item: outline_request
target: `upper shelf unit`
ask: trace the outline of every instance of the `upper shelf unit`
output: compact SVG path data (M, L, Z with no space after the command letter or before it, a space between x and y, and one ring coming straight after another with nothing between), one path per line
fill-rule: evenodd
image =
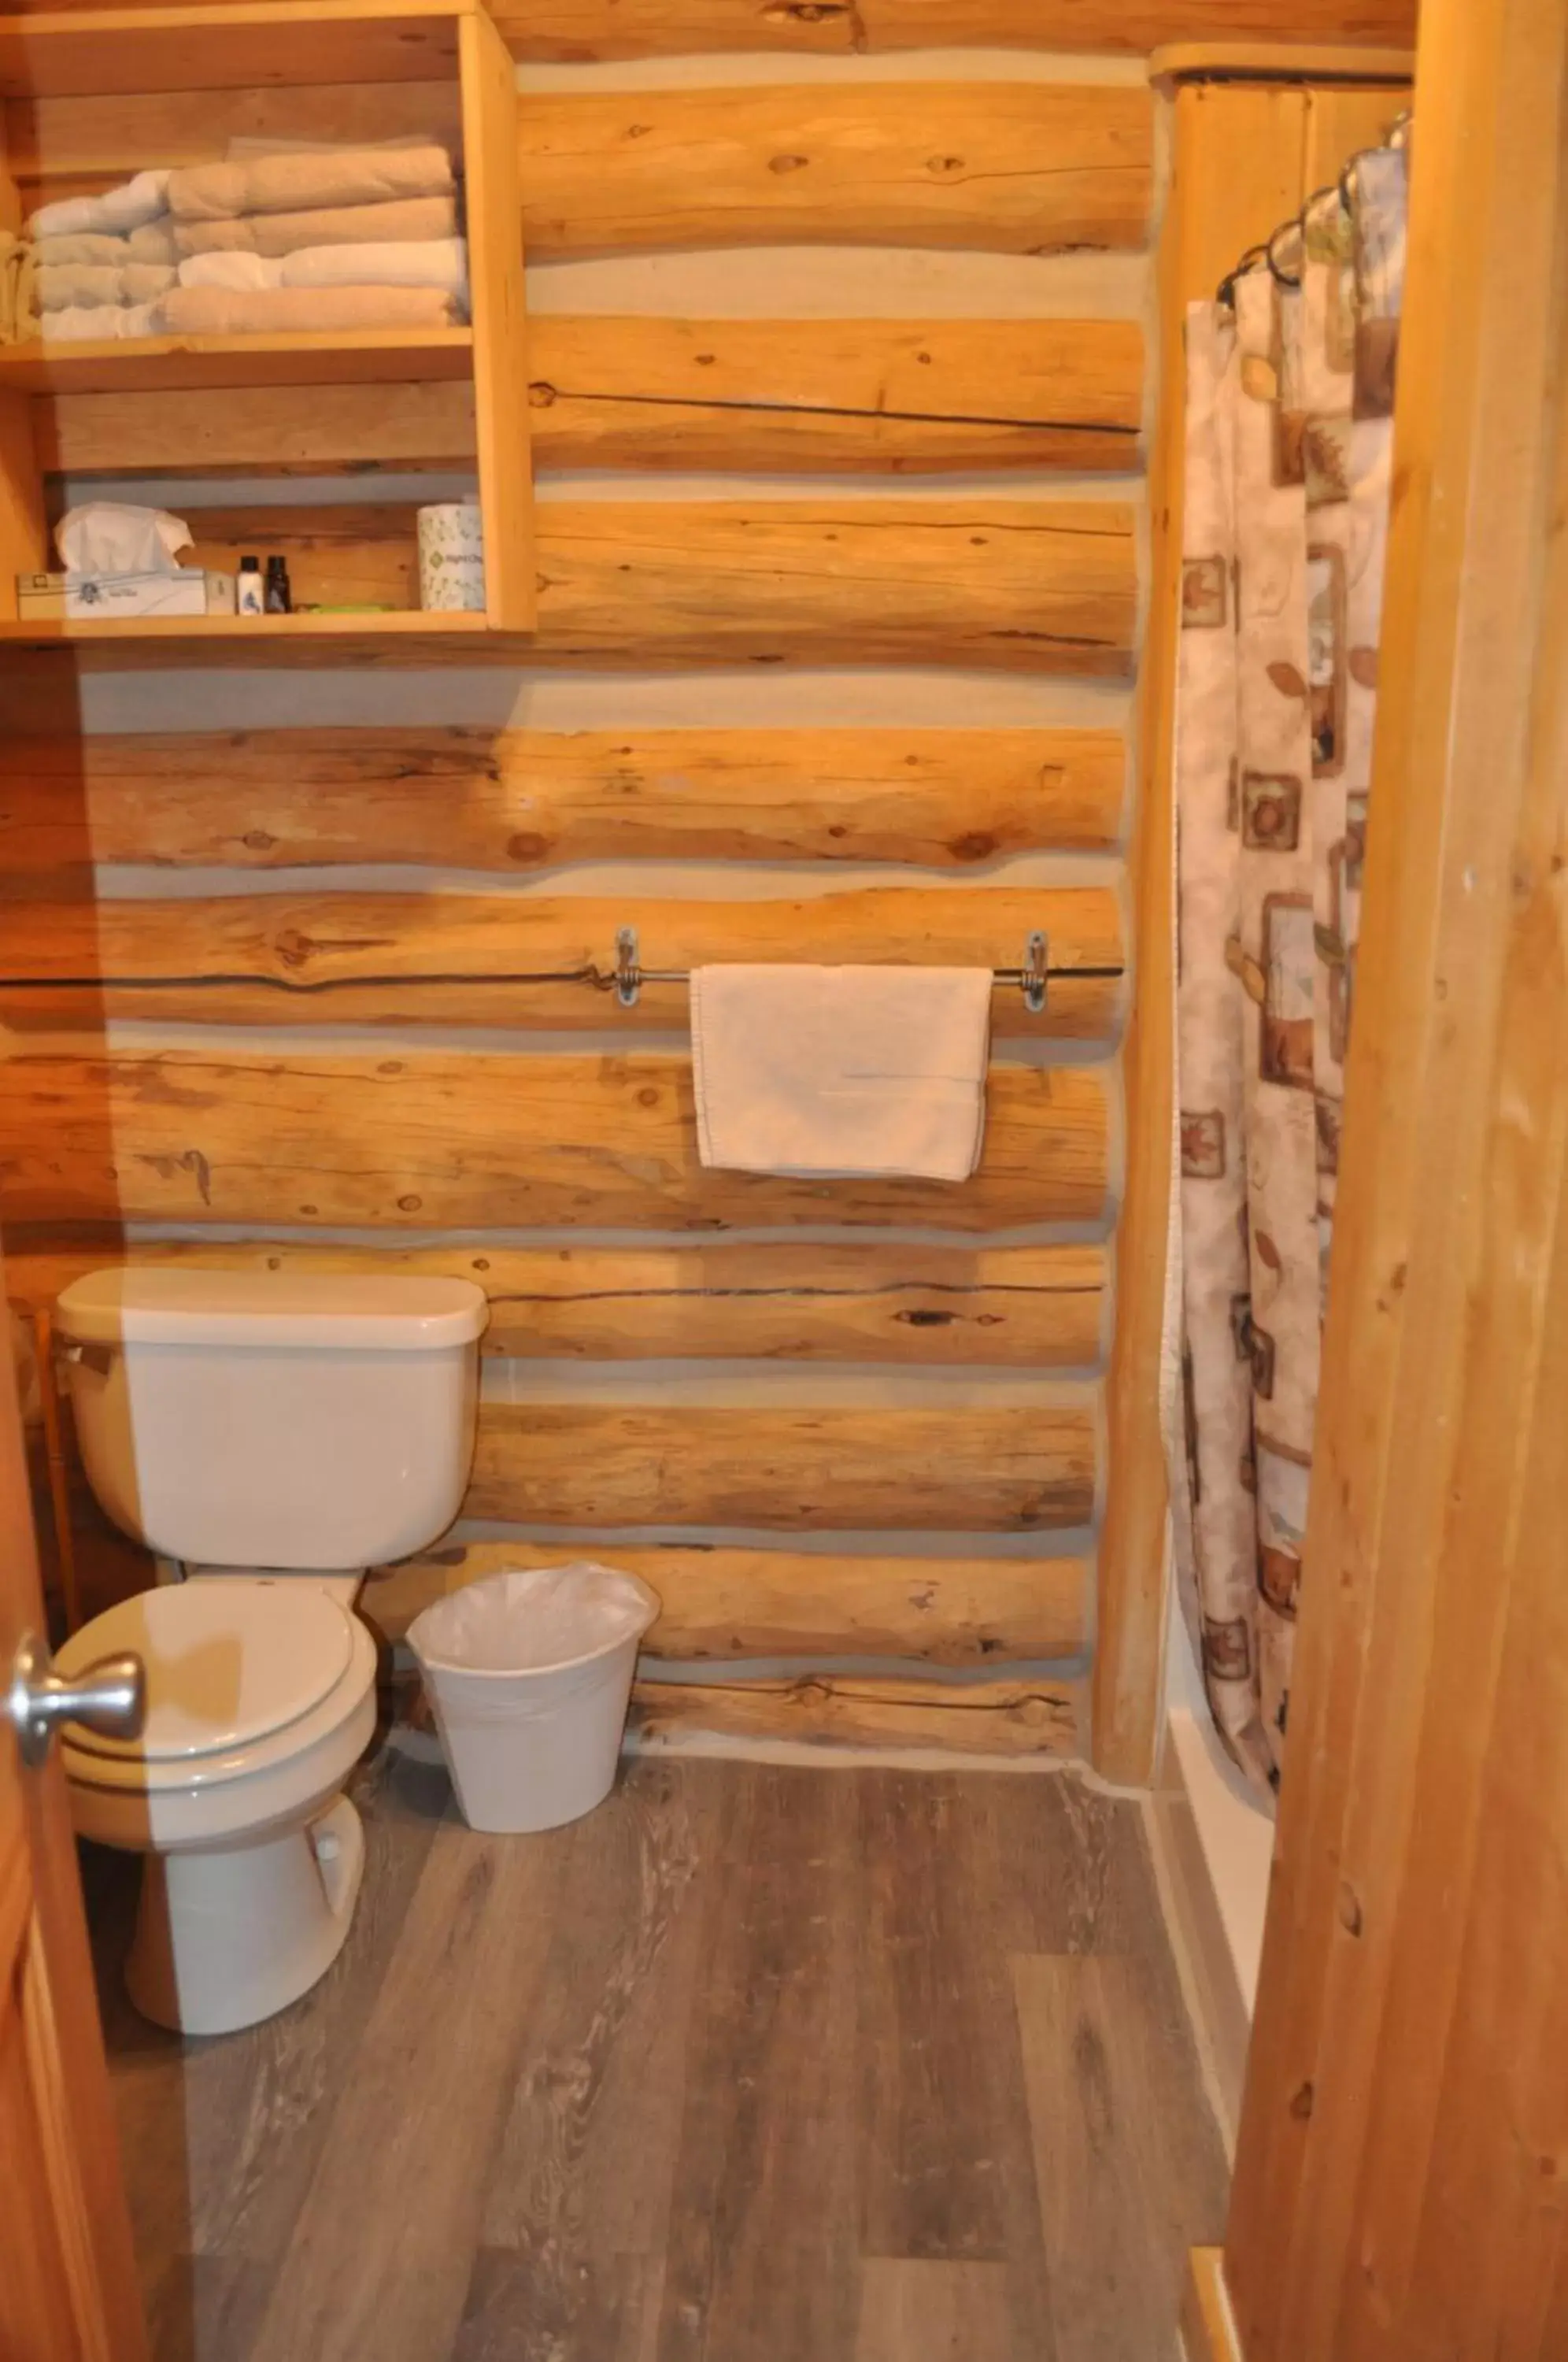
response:
M352 626L363 641L384 629L405 659L416 660L422 639L471 642L476 631L513 635L532 630L536 607L527 423L523 265L514 65L480 0L259 0L235 5L81 11L0 18L0 76L8 170L0 175L0 221L14 226L48 196L96 191L147 165L218 161L236 129L303 143L373 141L420 126L450 141L461 160L471 315L468 327L0 345L0 645L148 643L131 659L182 663L204 646L232 666L246 642L230 619L21 622L15 577L50 567L50 517L43 455L55 447L51 404L81 396L155 403L160 393L243 399L247 389L265 389L274 403L292 388L470 381L477 487L484 522L486 606L483 614L361 613ZM267 661L284 660L291 639L319 644L325 617L269 618ZM168 474L182 473L182 428L171 415Z

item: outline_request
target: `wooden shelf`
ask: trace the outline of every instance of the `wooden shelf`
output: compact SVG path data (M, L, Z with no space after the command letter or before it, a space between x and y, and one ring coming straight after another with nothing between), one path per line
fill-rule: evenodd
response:
M260 616L223 615L95 619L42 619L0 623L0 644L46 646L67 643L117 643L154 640L202 643L269 640L282 642L316 637L403 635L440 637L455 634L483 634L489 627L484 613L474 612L444 614L413 610L383 613L352 612Z
M493 630L484 613L400 611L264 616L153 617L104 621L68 619L0 622L0 654L70 654L83 670L134 670L237 666L319 668L525 661L531 645L526 635Z
M459 147L472 324L464 327L42 343L0 350L0 648L74 650L83 664L408 662L470 661L532 632L536 608L515 69L482 0L196 0L196 5L0 16L0 99L62 101L68 119L137 94L175 98L185 162L216 160L227 134L205 129L201 91L270 91L278 128L293 130L290 94L300 93L299 137L319 138L337 119L332 93L351 84L342 110L356 139L376 136L376 92L414 81L437 94L430 130ZM484 531L486 613L444 617L411 612L285 617L23 621L17 614L17 579L51 567L48 456L58 448L56 406L87 396L89 407L117 415L119 397L176 479L182 451L200 447L177 398L215 393L242 406L248 394L353 386L472 388L473 465ZM399 520L402 556L380 577L355 572L361 543L388 540L384 503L365 502L367 533L350 535L341 548L301 531L296 592L326 602L411 594L412 520ZM360 471L360 439L324 392L315 414L329 425L313 442L313 467ZM47 169L20 191L0 162L0 219L75 189L81 175ZM271 542L271 511L239 509L238 550ZM259 453L251 465L259 477L291 469L286 428L273 458Z
M455 327L420 331L374 330L336 334L150 338L138 340L32 342L0 348L0 390L36 393L131 392L461 380L472 373L472 330Z

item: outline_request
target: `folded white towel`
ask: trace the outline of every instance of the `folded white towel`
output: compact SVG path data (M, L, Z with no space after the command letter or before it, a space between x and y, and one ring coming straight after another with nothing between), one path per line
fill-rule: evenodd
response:
M39 331L44 340L108 340L151 337L159 333L154 315L157 308L153 304L130 305L77 306L41 314Z
M131 229L127 240L131 259L136 262L171 264L178 262L182 248L177 245L171 221L165 215Z
M37 301L43 312L71 308L148 304L174 285L176 273L172 266L127 262L116 266L39 263L37 271Z
M282 258L282 285L293 287L383 285L435 287L445 291L468 309L468 283L465 239L458 237L422 240L354 243L303 248Z
M293 150L173 171L168 181L168 204L176 218L189 222L449 194L455 185L450 156L438 142L427 142L418 147Z
M804 1175L900 1175L947 1181L966 1179L978 1164L983 1137L991 987L988 970L875 966L737 966L701 967L691 975L690 1009L699 1145L704 1166Z
M84 265L119 267L135 259L128 237L106 233L82 232L74 234L45 236L36 240L36 260L39 266Z
M437 240L458 234L457 202L450 194L392 202L319 208L295 213L249 215L207 221L182 221L171 226L178 255L190 256L218 250L245 250L274 257L327 245Z
M181 287L215 287L236 292L251 292L279 289L283 283L283 259L267 257L242 250L218 250L183 258L177 269Z
M43 205L31 215L27 227L34 238L86 232L116 234L127 233L167 212L167 193L171 172L167 170L149 170L138 173L129 182L99 195L63 199Z
M247 293L282 288L423 287L444 291L467 308L466 243L458 238L355 244L310 248L276 258L237 249L222 249L186 257L178 269L181 286L216 287Z
M395 288L279 289L239 292L214 287L175 286L154 306L160 334L227 337L311 332L330 334L362 330L436 328L452 326L456 313L452 301L437 289Z

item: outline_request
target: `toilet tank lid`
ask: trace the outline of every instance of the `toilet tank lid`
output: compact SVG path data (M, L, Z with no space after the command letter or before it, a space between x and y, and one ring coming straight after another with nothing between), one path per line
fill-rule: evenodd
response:
M101 1343L127 1342L198 1346L304 1347L402 1352L445 1350L477 1339L488 1322L488 1301L480 1286L467 1280L392 1274L347 1275L126 1266L90 1273L72 1282L57 1299L56 1328L67 1340Z

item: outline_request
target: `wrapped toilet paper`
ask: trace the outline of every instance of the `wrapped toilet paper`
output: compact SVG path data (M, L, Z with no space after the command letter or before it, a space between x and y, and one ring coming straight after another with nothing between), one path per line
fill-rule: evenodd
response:
M482 514L477 499L422 507L417 513L421 607L427 612L482 612L486 604L483 554Z
M113 577L134 575L171 575L180 572L176 553L192 546L194 540L187 523L171 513L149 507L99 501L74 506L66 512L56 529L56 544L63 568L72 576Z

